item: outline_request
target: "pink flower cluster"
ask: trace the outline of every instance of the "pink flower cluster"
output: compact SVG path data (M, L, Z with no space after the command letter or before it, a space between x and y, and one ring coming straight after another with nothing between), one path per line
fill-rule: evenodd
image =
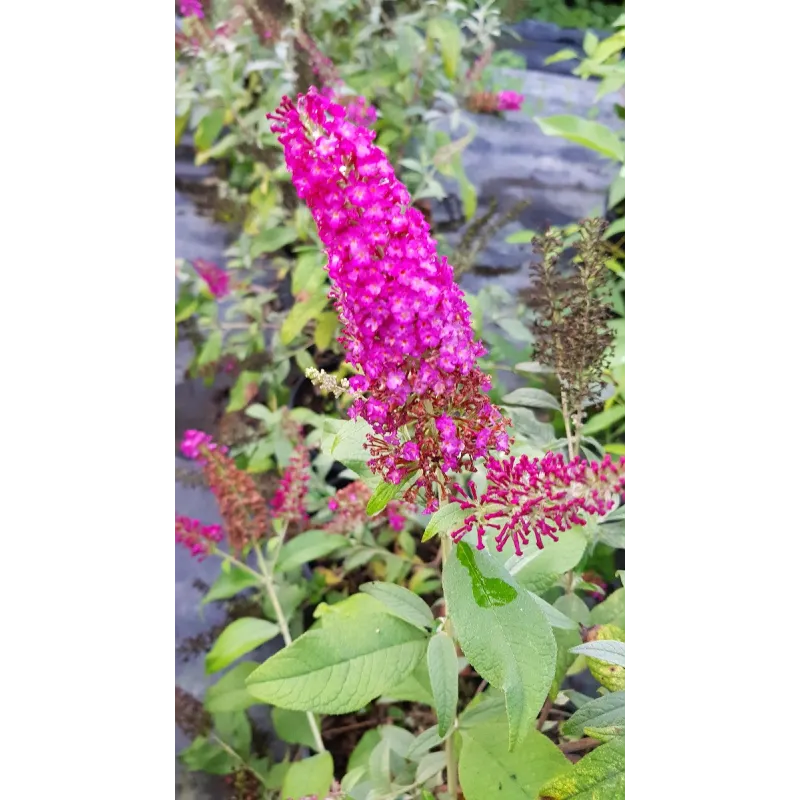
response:
M201 448L207 448L210 452L219 448L223 453L227 452L227 448L218 445L214 443L210 435L198 430L190 429L185 432L180 448L182 453L191 460L197 460L200 464L204 463L204 459L201 452Z
M282 477L278 488L272 500L271 505L274 515L288 523L303 523L309 518L304 505L308 489L308 484L310 477L310 462L307 448L302 444L297 446L293 452L288 465Z
M497 93L497 111L513 111L520 110L524 99L523 95L513 91L504 90Z
M344 326L342 338L348 362L363 372L349 379L352 390L370 395L355 402L351 412L369 421L376 435L371 441L371 468L396 484L418 471L416 486L424 491L430 508L436 504L435 483L445 490L444 471L474 468L473 461L493 448L506 450L509 444L504 417L484 396L492 384L475 363L486 350L472 335L469 309L446 258L438 258L428 223L420 211L412 207L410 194L397 178L385 154L373 143L375 132L347 121L345 109L313 88L294 103L285 97L273 118L297 192L311 210L327 253L334 301Z
M402 512L403 504L398 501L390 501L383 512L371 518L366 511L366 507L372 494L370 488L361 481L356 481L338 490L335 496L329 500L328 505L329 509L336 512L334 518L324 526L324 530L331 533L352 533L364 525L371 523L383 524L388 521L390 527L397 532L401 531L405 524L405 517Z
M207 285L211 293L215 298L220 299L226 296L230 290L230 275L223 269L211 262L201 259L196 259L191 263L195 270Z
M501 461L493 458L487 460L487 489L478 499L474 482L470 482L467 491L455 486L457 501L463 510L473 511L464 520L464 525L450 534L455 542L477 527L478 549L483 549L487 527L499 532L494 536L497 551L502 551L508 541L512 539L516 555L522 555L522 548L533 535L538 548L543 549L542 536L558 541L556 531L564 531L575 525L585 525L586 521L579 512L601 516L613 509L615 495L624 493L624 457L614 464L608 455L599 463L577 458L566 463L562 455L549 452L541 460L524 456L507 458Z
M204 13L201 0L180 0L180 14L184 17L193 16L199 19L204 19Z
M198 557L200 561L209 553L212 545L221 542L223 538L223 532L221 526L217 525L204 526L198 520L177 514L175 518L176 543L182 544L190 550L192 556Z

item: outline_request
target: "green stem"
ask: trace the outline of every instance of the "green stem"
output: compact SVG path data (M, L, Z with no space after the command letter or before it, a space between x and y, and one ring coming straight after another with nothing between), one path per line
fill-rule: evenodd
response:
M452 800L458 800L458 782L457 761L455 749L455 731L445 741L447 788L448 794ZM447 558L452 554L453 542L449 535L445 533L442 540L442 570L443 572ZM444 632L456 642L455 634L449 609L445 608L446 614L444 625Z
M259 545L255 543L254 547L259 565L263 575L263 583L274 610L277 622L285 643L287 647L292 644L292 638L289 627L274 586L273 573L267 564ZM322 740L320 729L312 712L307 710L306 714L310 729L314 738L315 744L319 752L325 752L326 749ZM286 530L284 525L278 533L278 543L274 557L271 563L275 565L282 545Z
M261 572L257 572L238 559L226 552L212 549L211 553L223 559L227 559L238 568L259 579L269 598L273 608L278 626L287 647L292 644L292 640L287 621L274 588L273 575L265 560L259 544L255 544L254 548ZM309 711L306 713L310 728L319 752L326 751L319 727L313 713ZM285 526L279 533L278 545L272 565L276 563L285 534Z
M211 733L211 737L241 766L248 770L251 774L255 776L260 783L268 789L270 788L265 780L257 771L253 770L243 758L232 748L215 734Z

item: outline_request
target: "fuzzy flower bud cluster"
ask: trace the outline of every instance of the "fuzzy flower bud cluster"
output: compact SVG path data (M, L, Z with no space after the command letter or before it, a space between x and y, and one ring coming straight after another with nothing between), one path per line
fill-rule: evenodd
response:
M211 262L201 259L196 259L191 263L194 269L207 285L212 295L217 299L221 299L228 295L230 290L230 275L223 269Z
M416 480L408 490L408 500L421 489L431 510L445 490L447 471L474 470L474 461L493 449L508 450L507 422L485 396L492 384L475 363L486 350L473 337L468 306L446 259L438 256L428 225L382 151L373 144L375 132L347 121L345 109L313 89L293 102L286 98L272 118L296 189L313 214L327 255L333 298L343 326L342 339L348 362L361 373L349 379L350 389L368 396L355 400L350 412L367 420L375 433L370 440L371 469L396 485L416 474Z
M192 16L201 19L205 18L201 0L180 0L180 14L184 17L188 17Z
M324 393L331 393L337 398L345 394L350 393L350 384L348 379L344 378L340 380L334 376L329 374L323 369L319 370L313 367L306 368L306 377Z
M275 516L283 520L288 524L295 523L304 523L308 518L305 508L305 500L308 490L308 484L310 476L310 462L307 448L301 444L295 448L271 503L271 507Z
M176 543L181 544L189 549L192 555L201 560L209 553L213 545L223 541L223 532L221 526L217 525L205 526L195 519L180 515L175 516Z
M524 101L524 96L520 93L508 90L504 90L497 93L497 111L515 111L520 110Z
M543 549L543 536L558 542L557 532L565 531L574 525L586 525L586 520L580 513L602 516L614 508L616 495L625 494L624 457L614 464L608 455L599 463L577 458L566 463L562 455L549 452L541 459L524 456L487 460L487 490L478 498L475 485L472 481L466 490L455 486L456 498L462 509L472 512L464 519L464 525L450 534L456 543L471 530L477 529L478 549L483 549L487 528L497 532L494 537L497 551L501 551L510 540L518 557L533 535L537 548Z
M265 500L258 491L252 477L237 468L233 460L226 455L226 449L215 444L209 435L197 430L188 430L185 434L180 449L186 456L202 465L204 477L217 501L231 548L240 551L248 544L264 536L267 529L267 509Z
M390 501L381 513L372 517L367 514L366 507L373 491L362 481L356 481L338 490L333 498L329 500L328 505L329 509L335 512L335 517L322 528L327 532L341 534L351 533L369 523L388 523L392 529L399 532L403 529L405 522L402 503L398 501Z

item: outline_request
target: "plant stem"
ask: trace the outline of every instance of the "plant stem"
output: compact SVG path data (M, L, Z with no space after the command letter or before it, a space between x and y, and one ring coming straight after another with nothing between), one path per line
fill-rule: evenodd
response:
M269 789L266 781L257 771L253 770L243 758L232 748L225 742L215 734L212 733L211 736L220 746L224 750L240 765L244 767L249 772L264 786Z
M292 640L287 621L279 600L275 591L272 572L268 566L261 551L261 547L256 543L254 547L259 565L263 575L263 583L274 610L277 622L285 643L287 647L292 644ZM310 729L314 738L315 744L319 752L325 752L326 749L322 740L320 729L312 712L307 710L306 714ZM277 557L285 535L285 525L279 533L278 545L272 565L277 562Z
M458 784L457 761L455 749L455 731L445 741L447 783L447 792L452 800L458 800ZM452 552L453 542L449 535L445 533L442 539L441 550L443 571L447 559ZM445 608L446 616L444 624L444 631L456 644L456 639L449 610Z
M590 737L586 737L572 742L565 742L558 745L559 749L564 753L571 752L576 752L583 751L595 748L603 742Z
M255 543L254 548L261 572L257 572L238 559L223 551L215 550L211 553L223 559L227 559L238 568L256 577L263 586L270 600L274 610L278 626L287 647L292 644L292 640L287 621L274 588L272 573L267 564L259 546ZM319 752L324 752L326 749L323 743L319 727L313 713L309 711L306 713L310 728ZM285 532L285 528L279 535L279 545L276 551L275 560L282 544Z
M562 415L564 420L569 458L572 460L575 456L576 443L574 443L573 438L572 429L566 393L562 387L561 393Z

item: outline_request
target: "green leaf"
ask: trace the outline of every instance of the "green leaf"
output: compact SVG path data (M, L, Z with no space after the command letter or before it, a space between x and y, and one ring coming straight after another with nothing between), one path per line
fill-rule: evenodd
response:
M604 728L614 726L624 726L625 716L624 710L625 704L625 690L617 692L613 692L591 701L577 710L573 715L563 726L563 733L568 736L580 737L584 735L584 730L586 726L597 728Z
M367 504L366 511L369 516L375 516L384 510L390 501L394 499L403 487L401 484L392 484L382 480L374 491Z
M298 234L294 229L286 227L278 227L262 231L253 240L250 247L250 257L254 259L265 253L271 253L276 251L297 240Z
M252 731L247 714L243 711L214 713L212 717L216 736L244 759L249 758L252 739Z
M175 310L175 323L177 324L188 319L198 310L200 302L198 297L182 292L176 303Z
M465 656L482 677L492 685L504 691L509 724L509 746L512 750L524 738L538 714L551 683L555 664L556 644L548 621L530 595L517 586L509 574L487 553L475 550L461 541L444 566L443 581L446 606L455 626L457 637Z
M227 154L239 141L239 136L233 132L225 136L215 144L209 148L197 153L195 157L195 164L200 166L215 158L219 158Z
M446 766L447 758L446 753L440 751L433 753L427 753L419 762L415 775L415 783L421 785L440 775Z
M285 572L299 567L309 562L323 557L348 545L348 539L342 535L329 533L321 530L311 530L298 535L288 541L281 549L276 566L276 573Z
M456 503L451 503L441 507L431 516L420 541L426 542L438 533L448 535L462 526L466 517L474 512L470 509L462 510L460 504Z
M563 49L546 58L543 63L546 65L557 63L568 60L577 59L578 55L573 49Z
M194 140L196 149L202 151L209 149L223 128L225 115L225 109L214 109L207 113L200 121L195 132Z
M534 599L539 607L545 615L551 627L566 630L573 630L577 631L578 625L575 621L544 600L533 592L529 592L530 596Z
M615 33L596 46L596 50L593 54L593 60L600 62L619 52L625 48L625 30Z
M617 219L611 223L605 231L603 238L608 239L620 233L623 233L625 229L625 217Z
M562 409L560 401L549 393L541 389L526 387L514 390L509 394L502 398L502 404L509 405L523 406L531 408L546 408L555 410L560 412Z
M625 526L623 521L619 522L602 523L597 526L597 535L600 542L616 549L625 549Z
M435 747L437 747L443 743L447 737L440 736L437 725L426 730L417 737L407 752L407 758L413 761L417 760L425 753Z
M309 293L316 291L324 282L327 274L324 268L324 257L319 251L302 252L298 257L291 274L291 292L295 297L302 291Z
M590 611L586 604L577 594L571 593L559 597L554 603L555 607L571 619L580 624L586 626L590 626Z
M257 702L247 690L245 684L245 680L258 665L255 661L244 661L236 665L226 673L213 685L207 689L204 699L204 706L211 713L243 711Z
M598 152L602 155L620 162L624 162L625 158L624 144L616 134L608 127L600 123L572 115L557 115L549 117L533 119L546 135L559 136Z
M319 352L324 352L330 347L338 324L338 317L335 311L327 311L321 313L318 318L314 333L314 342L316 347Z
M570 762L550 739L535 730L528 732L523 746L510 753L506 747L507 725L502 721L485 723L462 731L463 745L459 761L459 780L466 800L484 800L501 797L505 800L528 800L536 796L540 786L558 776L567 774L570 768Z
M190 116L190 112L187 112L181 116L175 116L175 145L178 145L182 137L188 123Z
M616 573L619 577L623 587L624 589L625 583L625 570L618 570Z
M557 644L556 664L553 678L548 695L551 701L555 700L561 689L561 685L569 670L577 657L571 652L571 648L581 643L580 633L576 630L553 629L554 636Z
M625 780L624 737L619 737L599 747L585 756L566 773L549 781L539 789L539 799L544 800L618 800L625 796Z
M224 775L234 771L234 758L219 745L202 736L195 739L180 755L181 762L191 771L202 771L215 775Z
M601 603L592 608L590 616L590 621L592 625L612 624L624 629L625 625L625 592L624 588L620 588L612 593Z
M441 632L433 636L429 641L427 653L427 663L434 700L434 705L437 715L439 736L443 738L454 722L456 715L458 699L458 660L455 647L452 638L445 633Z
M275 637L280 631L278 626L268 621L249 617L235 620L223 630L205 660L206 672L209 674L223 669L238 658L256 648Z
M583 655L611 664L625 667L625 643L612 640L598 640L584 643L572 648L571 652Z
M450 80L454 80L457 76L459 60L462 46L462 34L457 24L452 19L442 16L430 18L427 30L428 37L440 43L443 65L445 74Z
M588 436L607 429L625 417L625 405L615 405L610 408L593 415L582 429L582 435Z
M319 620L319 626L307 631L289 646L270 658L249 677L247 684L253 695L263 702L295 710L307 710L331 714L352 713L399 684L415 669L425 653L426 637L419 629L385 611L381 603L365 594L359 594L337 604Z
M513 244L530 244L532 238L535 234L534 230L525 229L513 233L506 237L505 242Z
M425 601L417 595L404 587L394 584L376 581L362 584L359 589L381 602L384 607L400 618L424 631L428 631L433 627L434 617L432 611Z
M351 753L347 763L347 772L351 772L361 766L368 766L370 754L381 739L380 734L377 730L373 728L364 733Z
M253 397L257 389L261 379L261 373L250 371L243 371L239 376L231 390L230 395L230 400L226 409L227 413L238 411L244 408Z
M552 424L539 421L532 410L521 406L504 407L514 427L516 434L524 439L532 445L540 447L544 447L553 442L555 438L555 431Z
M233 565L229 565L229 570L223 569L218 577L202 600L202 605L212 602L231 598L242 591L260 584L260 578Z
M221 355L222 349L222 332L217 330L211 332L208 337L199 353L196 366L201 367L218 361Z
M542 550L534 547L528 549L522 557L510 557L506 565L519 583L531 592L540 593L545 591L556 583L562 574L574 568L580 561L584 553L587 542L586 537L580 529L573 528L558 534L559 538L557 542L547 541Z
M432 706L434 702L429 677L426 660L422 658L413 671L402 681L397 685L386 691L381 698L381 702L414 702Z
M285 345L289 345L302 331L306 324L319 315L330 304L324 287L307 299L292 306L280 330L280 340Z
M333 781L333 760L330 752L324 752L291 764L286 774L282 788L281 800L300 800L308 796L327 797Z
M609 189L608 204L609 209L613 208L624 199L625 193L625 179L624 174L619 174L612 183Z
M583 42L583 49L588 56L592 56L594 53L599 43L598 37L592 31L586 31Z
M316 751L317 745L306 712L290 710L276 707L272 709L272 720L275 731L282 740L287 743L304 745Z
M342 421L327 419L325 423L326 429L321 445L322 451L354 471L363 478L371 473L365 462L370 459L369 452L365 449L367 442L367 437L372 431L371 426L364 420L360 418L355 420Z

